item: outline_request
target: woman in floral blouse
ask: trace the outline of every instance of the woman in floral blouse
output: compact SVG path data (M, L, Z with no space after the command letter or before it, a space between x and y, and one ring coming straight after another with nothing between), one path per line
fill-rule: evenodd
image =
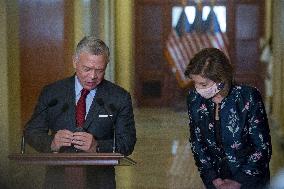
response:
M261 95L257 89L249 86L233 84L233 69L228 59L221 50L213 48L207 48L196 54L190 62L184 74L193 80L195 88L194 90L190 90L187 99L190 133L190 141L195 160L202 179L207 189L254 189L265 188L270 179L269 170L269 163L272 151L268 122Z

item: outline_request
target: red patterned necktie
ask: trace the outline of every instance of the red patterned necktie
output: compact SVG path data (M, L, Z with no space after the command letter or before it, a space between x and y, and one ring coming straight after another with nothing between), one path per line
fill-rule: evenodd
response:
M82 89L81 94L81 96L77 103L76 110L76 123L77 127L82 127L84 123L85 119L86 111L86 98L90 91L86 89Z

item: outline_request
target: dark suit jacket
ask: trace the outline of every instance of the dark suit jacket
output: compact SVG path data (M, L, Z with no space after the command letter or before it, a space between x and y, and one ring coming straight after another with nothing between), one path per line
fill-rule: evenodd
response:
M94 136L98 143L98 152L112 152L113 142L113 125L109 117L99 116L108 114L104 107L98 104L95 99L102 98L107 108L111 104L113 104L116 110L112 113L115 126L116 136L116 152L121 153L125 155L129 155L133 152L136 141L136 133L131 98L130 94L120 87L104 79L98 86L97 89L96 94L86 118L83 128ZM73 75L72 77L59 81L44 87L41 93L32 118L26 125L25 134L26 141L39 152L52 152L50 147L55 133L59 130L66 129L72 131L76 131L75 110L75 78ZM48 107L48 104L56 99L58 104Z

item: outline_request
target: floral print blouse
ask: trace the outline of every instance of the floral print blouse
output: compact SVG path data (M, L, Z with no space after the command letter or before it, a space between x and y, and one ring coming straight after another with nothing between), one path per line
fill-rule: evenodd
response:
M257 89L249 86L243 86L236 85L231 88L230 94L222 100L220 107L220 120L218 125L220 128L220 135L222 143L222 148L228 166L234 180L240 183L246 182L245 179L249 179L253 177L262 177L269 174L269 163L272 151L268 122L265 110L260 93ZM200 96L195 90L191 90L188 95L187 100L189 120L191 148L199 171L202 179L205 184L211 183L214 179L218 178L218 163L224 157L220 157L220 149L216 144L216 136L214 127L216 127L215 114L215 103L210 99L206 99Z

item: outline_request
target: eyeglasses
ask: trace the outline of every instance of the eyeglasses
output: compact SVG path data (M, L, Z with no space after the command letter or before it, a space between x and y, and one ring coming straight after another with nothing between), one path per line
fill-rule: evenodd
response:
M99 75L104 73L105 71L105 69L94 69L86 67L82 69L84 73L85 71L86 73L89 72L95 72L95 74Z

